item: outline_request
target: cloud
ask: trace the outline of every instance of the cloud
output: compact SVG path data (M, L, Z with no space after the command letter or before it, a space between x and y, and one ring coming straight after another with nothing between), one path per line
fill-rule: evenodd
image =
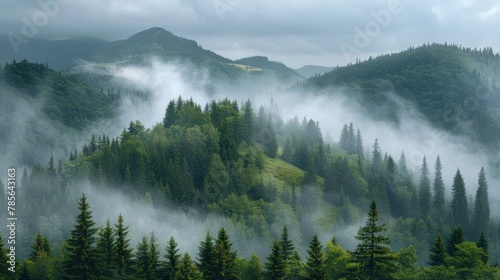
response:
M372 12L384 10L396 0L356 1L315 0L306 2L296 0L291 1L235 0L185 1L178 0L166 1L159 0L143 1L119 0L96 1L71 0L42 28L37 36L49 38L62 38L72 36L92 36L111 40L124 39L138 32L154 26L162 27L180 36L198 41L203 47L233 59L254 55L264 55L296 68L306 64L316 64L328 66L343 65L348 62L339 47L340 42L352 42L355 35L354 27L363 29L367 23L373 20ZM492 46L497 52L500 48L500 38L491 35L496 33L496 27L493 23L498 22L500 9L496 0L480 1L462 1L442 0L438 1L399 1L403 12L392 16L390 23L359 53L359 58L399 51L428 42L449 42L474 47ZM35 12L41 10L39 2L2 1L0 33L21 32L23 17L31 18ZM48 2L58 0L44 0Z

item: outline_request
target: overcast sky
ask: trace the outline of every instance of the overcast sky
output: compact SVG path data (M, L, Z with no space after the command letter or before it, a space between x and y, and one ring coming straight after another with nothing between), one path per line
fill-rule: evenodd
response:
M14 32L21 35L25 20L38 22L40 26L36 36L40 38L65 38L76 35L97 37L109 40L123 39L151 27L162 27L181 37L196 40L201 46L231 59L257 55L262 55L283 62L294 69L307 64L328 66L343 65L357 57L366 58L370 56L399 51L428 42L453 43L474 47L492 46L495 53L500 51L500 0L445 0L441 1L345 0L151 0L60 0L24 1L0 0L0 33ZM46 2L59 5L48 5L49 15L45 17L39 12L44 10L41 4Z

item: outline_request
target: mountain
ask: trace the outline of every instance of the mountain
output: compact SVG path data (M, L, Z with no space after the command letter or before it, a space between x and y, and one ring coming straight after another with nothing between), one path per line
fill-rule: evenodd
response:
M431 121L436 127L443 128L456 134L465 135L487 146L496 148L500 146L500 80L496 78L500 67L500 54L494 54L491 48L479 49L462 48L454 45L440 44L430 44L397 53L385 55L355 64L337 68L320 76L309 79L302 87L309 89L321 90L330 93L335 89L341 89L362 98L367 106L373 110L383 107L387 109L384 113L386 117L395 119L397 114L397 106L393 105L387 92L392 92L404 99L416 105L417 109Z
M327 72L335 69L335 67L329 67L313 65L306 65L302 67L294 70L298 73L298 74L306 78L310 78L316 75L322 75Z
M284 64L280 62L270 61L267 57L261 56L254 56L252 57L244 58L236 60L235 63L251 66L263 69L266 69L271 70L292 76L296 75L295 71Z

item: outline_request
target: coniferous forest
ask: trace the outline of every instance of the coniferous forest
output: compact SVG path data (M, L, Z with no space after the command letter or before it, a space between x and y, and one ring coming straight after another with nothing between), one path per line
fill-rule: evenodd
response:
M473 152L494 154L498 144L498 86L496 80L487 80L485 90L492 98L477 104L487 109L473 112L460 122L440 123L440 113L449 101L463 98L488 69L497 69L500 59L491 49L477 50L434 44L345 66L300 82L292 69L262 57L232 61L202 49L191 41L168 34L158 39L176 43L177 59L210 69L211 84L196 88L210 93L205 104L179 90L168 93L176 98L158 99L145 87L114 78L110 73L72 70L56 71L46 64L11 61L0 67L0 152L6 155L1 164L16 172L14 185L11 171L0 175L0 210L15 206L15 245L9 228L0 229L0 279L381 279L500 279L500 222L492 194L498 196L496 181L487 179L499 177L498 159L493 156L483 165L473 166L474 179L464 176L471 173L449 158L449 154L419 158L416 169L414 151L389 152L391 144L367 137L361 123L347 122L339 130L326 132L314 113L309 116L282 114L284 106L270 97L265 100L236 94L240 86L264 83L271 74L284 84L275 91L285 95L292 91L318 89L303 99L316 97L328 89L337 94L330 83L340 87L349 96L369 103L363 110L390 101L382 92L390 82L391 89L413 99L432 125L461 140L474 141ZM136 119L127 119L127 125L116 131L108 123L119 122L123 107L146 115L154 103L160 103L163 116L149 125ZM398 126L397 113L389 112L389 117L374 113L373 118ZM438 55L454 72L420 64L431 63ZM161 31L155 30L130 37L139 44ZM236 91L220 99L215 82ZM9 221L10 212L1 210L1 221ZM135 50L120 46L115 56ZM447 176L443 169L455 169L453 176ZM449 86L459 79L463 86ZM474 129L462 133L468 123ZM12 115L19 116L20 121L11 120ZM196 79L194 71L187 76Z

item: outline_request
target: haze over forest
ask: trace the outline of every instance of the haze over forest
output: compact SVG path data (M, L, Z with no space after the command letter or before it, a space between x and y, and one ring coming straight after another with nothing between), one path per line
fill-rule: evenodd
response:
M323 1L275 3L218 0L201 4L154 1L139 7L137 3L50 0L36 4L4 3L0 43L0 219L16 226L0 228L0 279L478 279L500 279L500 159L500 41L492 35L498 26L500 6L492 2L446 1L434 4L392 1L334 3ZM452 30L464 30L458 38Z

